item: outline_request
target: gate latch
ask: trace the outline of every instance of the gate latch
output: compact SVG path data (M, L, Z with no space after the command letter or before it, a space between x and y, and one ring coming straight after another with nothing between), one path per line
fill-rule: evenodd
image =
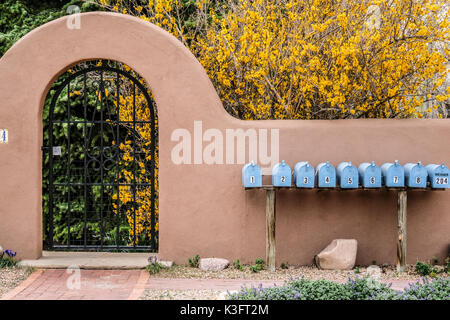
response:
M41 150L44 151L46 151L52 149L52 155L55 156L61 156L62 153L61 146L57 146L52 148L47 146L41 146Z

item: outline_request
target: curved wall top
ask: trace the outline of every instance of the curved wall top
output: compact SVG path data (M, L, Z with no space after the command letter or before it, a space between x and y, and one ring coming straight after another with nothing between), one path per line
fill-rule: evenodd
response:
M215 91L203 68L189 50L174 37L159 27L129 15L99 12L80 14L80 29L71 29L67 28L68 16L50 22L32 31L16 43L0 60L0 91L6 92L22 90L29 96L38 94L44 100L48 90L59 75L72 65L84 60L99 58L119 61L129 65L144 78L152 89L160 113L170 113L172 119L176 120L179 116L186 117L183 111L189 105L189 114L195 117L222 114L227 116ZM42 112L33 108L42 107L42 103L23 106L28 112ZM195 103L191 105L189 99L195 98ZM20 92L13 98L15 102Z

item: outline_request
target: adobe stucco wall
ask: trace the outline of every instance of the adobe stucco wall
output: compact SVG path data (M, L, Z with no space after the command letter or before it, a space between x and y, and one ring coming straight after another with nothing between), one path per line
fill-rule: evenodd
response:
M299 160L308 160L314 165L328 159L334 164L348 160L358 163L374 159L378 164L396 159L402 163L420 160L425 163L450 163L450 120L354 120L332 121L261 121L247 122L235 119L226 113L208 77L193 55L174 38L156 26L129 16L106 13L88 13L81 16L81 30L71 30L66 27L66 18L61 18L31 32L6 53L0 61L0 127L9 129L9 144L0 146L0 245L18 251L19 258L36 258L41 255L42 245L41 174L42 114L43 102L53 81L70 66L84 60L102 58L124 62L144 77L153 91L158 108L160 135L160 258L182 263L195 254L233 259L240 258L245 262L265 255L265 193L260 190L244 191L241 185L241 165L175 165L171 160L171 151L176 142L171 141L172 131L181 127L193 131L194 120L202 120L204 130L214 127L224 133L226 129L271 128L280 129L280 157L292 166ZM313 256L335 238L356 238L359 242L357 264L368 264L372 261L394 263L396 258L396 195L388 192L326 192L281 190L277 199L277 263L287 261L292 264L310 264ZM450 240L450 192L410 192L408 202L408 261L446 256Z

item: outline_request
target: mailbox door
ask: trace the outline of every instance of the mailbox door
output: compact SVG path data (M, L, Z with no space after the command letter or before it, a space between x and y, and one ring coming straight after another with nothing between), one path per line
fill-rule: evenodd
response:
M404 167L400 166L391 165L385 172L386 172L384 176L384 182L387 187L404 187L405 183L404 182Z
M326 187L332 188L336 187L336 173L334 167L330 165L331 166L322 165L318 170L317 177L318 175L318 187L319 187L328 188Z
M311 166L303 166L298 169L296 174L295 175L295 182L297 187L302 188L314 188L314 168Z
M261 170L258 166L254 165L247 164L242 170L243 186L247 188L257 187L261 187L262 185L262 177Z
M432 188L450 188L449 179L450 181L450 170L444 165L431 165L427 166L429 177L430 182Z
M368 188L377 188L381 187L381 171L379 167L370 165L363 170L363 187Z
M274 165L274 168L272 178L272 183L274 186L281 187L290 187L291 185L292 179L291 177L292 175L290 167L286 165L283 166L279 165L276 168Z
M428 175L426 170L425 167L415 166L409 171L409 176L407 180L408 184L408 187L415 188L426 188Z
M358 170L353 166L346 166L342 171L342 173L340 177L340 187L343 188L358 188L358 178L359 180L358 174Z

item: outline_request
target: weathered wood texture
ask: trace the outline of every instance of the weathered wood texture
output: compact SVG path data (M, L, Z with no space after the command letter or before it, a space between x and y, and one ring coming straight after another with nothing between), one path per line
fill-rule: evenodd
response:
M405 271L406 265L407 240L407 191L398 191L398 202L397 206L398 214L398 230L397 253L397 271L402 272L400 271Z
M269 271L275 271L276 262L275 261L276 252L275 247L275 233L276 211L276 190L272 189L268 189L266 192L266 265Z

